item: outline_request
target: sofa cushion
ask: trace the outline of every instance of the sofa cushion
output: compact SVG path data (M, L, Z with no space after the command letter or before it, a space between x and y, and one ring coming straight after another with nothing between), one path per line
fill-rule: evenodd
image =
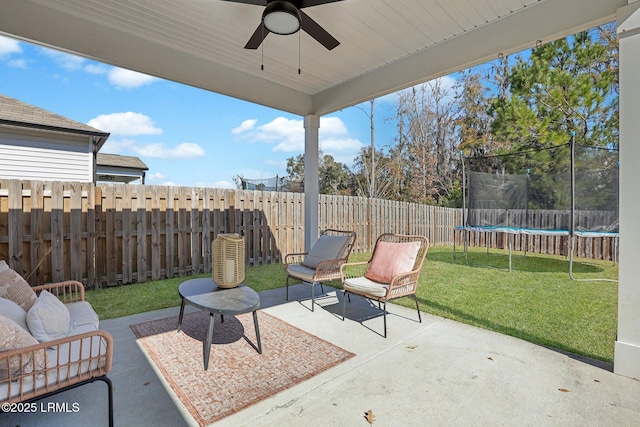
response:
M40 342L45 342L64 337L66 336L70 325L70 316L69 311L65 305L53 294L45 290L43 290L38 297L32 308L27 312L27 323L32 335Z
M27 347L33 345L38 344L38 341L14 321L0 314L0 381L5 380L10 376L16 376L22 373L30 373L39 371L45 368L46 355L43 349L35 352L28 352L21 356L14 356L9 360L2 358L2 352L15 349Z
M412 271L414 265L421 245L420 241L397 243L380 241L382 242L377 243L371 263L365 277L375 282L390 284L392 280L396 275Z
M3 297L13 301L28 312L38 297L28 283L16 272L9 268L7 268L0 272L0 297Z
M28 332L30 332L28 328L26 320L27 312L14 302L8 299L0 297L0 314L1 314L17 323L20 326Z
M342 258L347 247L349 239L349 236L339 236L321 235L304 259L301 265L303 265L314 270L321 261L334 260Z
M72 330L85 325L90 325L94 328L88 330L99 330L99 320L98 316L93 309L90 303L86 301L79 301L73 303L65 304L65 307L68 309L70 317L70 323L68 335L74 335L78 333Z

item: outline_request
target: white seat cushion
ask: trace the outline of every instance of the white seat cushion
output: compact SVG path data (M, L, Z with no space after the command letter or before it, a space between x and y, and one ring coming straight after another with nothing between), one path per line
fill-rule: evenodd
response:
M378 297L382 297L386 296L389 286L390 285L375 282L365 277L356 277L358 278L345 279L343 287L346 291L353 292L359 294L364 294L373 296Z
M69 335L71 335L71 329L85 325L90 325L94 326L94 330L99 330L99 319L97 315L89 302L85 301L77 301L79 302L70 303L65 305L69 311L70 317Z
M288 265L287 268L287 273L291 276L308 282L312 282L315 274L315 270L301 265Z

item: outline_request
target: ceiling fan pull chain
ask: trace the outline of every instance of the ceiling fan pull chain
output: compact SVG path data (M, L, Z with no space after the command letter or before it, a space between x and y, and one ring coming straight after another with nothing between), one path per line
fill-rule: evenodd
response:
M262 37L263 43L261 43L261 70L264 71L264 40L265 36L264 32L265 28L263 24L262 27Z
M299 37L299 62L298 73L300 76L301 72L301 34L300 36L301 31L298 31Z

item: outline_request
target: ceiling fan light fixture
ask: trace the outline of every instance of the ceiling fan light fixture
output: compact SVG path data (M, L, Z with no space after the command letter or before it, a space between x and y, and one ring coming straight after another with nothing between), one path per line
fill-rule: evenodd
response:
M265 8L262 19L265 27L271 32L282 35L286 35L293 34L300 30L301 24L301 18L298 9L293 5L286 1L272 1Z

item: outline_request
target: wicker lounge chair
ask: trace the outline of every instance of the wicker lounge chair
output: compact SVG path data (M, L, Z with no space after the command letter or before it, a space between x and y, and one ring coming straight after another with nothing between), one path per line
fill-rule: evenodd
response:
M412 295L415 300L420 323L421 319L418 300L416 294L420 272L429 247L429 242L426 237L414 235L383 234L377 239L371 259L367 262L349 263L342 265L342 285L344 290L343 307L343 321L345 317L346 303L350 294L359 295L368 299L383 303L384 321L384 337L387 337L386 305L389 300Z
M288 292L289 282L291 278L299 280L311 286L311 311L314 311L314 289L316 284L320 284L322 292L325 292L321 283L333 280L339 280L341 276L340 268L342 264L346 263L353 248L356 238L356 232L327 229L322 232L317 241L308 253L299 253L287 254L284 259L287 273L286 290L286 298L288 302Z

